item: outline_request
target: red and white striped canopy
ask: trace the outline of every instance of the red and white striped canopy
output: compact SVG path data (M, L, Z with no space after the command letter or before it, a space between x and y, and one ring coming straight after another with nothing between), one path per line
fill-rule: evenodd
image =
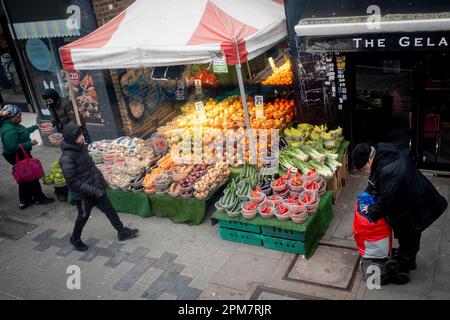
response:
M211 61L211 51L224 50L228 64L236 64L245 62L259 55L286 37L285 13L282 0L136 0L132 5L109 22L85 37L59 49L64 69L71 70L130 68L205 63Z

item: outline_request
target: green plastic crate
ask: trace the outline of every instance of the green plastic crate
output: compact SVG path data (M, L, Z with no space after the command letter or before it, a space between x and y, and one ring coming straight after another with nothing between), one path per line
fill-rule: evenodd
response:
M223 228L239 230L254 233L260 234L261 232L261 227L257 225L253 225L244 223L237 221L236 221L219 220L219 227Z
M299 232L288 230L281 229L279 228L262 226L261 228L262 230L262 234L268 236L281 238L291 240L295 240L304 241L305 235L303 232Z
M263 242L263 246L270 249L303 255L305 254L304 242L278 238L266 236L261 236Z
M221 234L222 239L225 240L253 245L258 246L262 246L263 244L261 237L261 235L253 233L245 232L237 230L228 229L219 227L218 229L220 234Z

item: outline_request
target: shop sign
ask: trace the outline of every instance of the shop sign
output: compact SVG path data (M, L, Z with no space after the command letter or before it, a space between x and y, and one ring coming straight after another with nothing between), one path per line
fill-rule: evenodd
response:
M303 50L307 52L353 52L376 51L433 50L448 50L450 47L450 32L444 33L422 33L400 34L394 34L388 35L384 34L376 35L345 37L309 37L301 38L301 45Z
M49 50L47 46L42 40L38 39L29 39L26 43L26 50L27 56L32 65L37 69L41 71L45 71L49 70L52 64L52 59Z
M257 95L255 95L255 110L256 118L259 120L261 120L265 118L264 115L264 109L263 96Z

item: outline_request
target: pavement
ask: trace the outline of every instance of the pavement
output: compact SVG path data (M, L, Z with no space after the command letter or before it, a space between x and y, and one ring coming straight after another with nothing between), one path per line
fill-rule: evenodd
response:
M280 300L339 299L349 300L434 299L450 299L450 215L446 212L423 234L417 270L411 272L411 282L404 286L390 285L370 290L362 279L359 267L359 260L352 234L354 195L363 191L368 176L352 173L334 207L334 218L313 257L307 261L299 255L221 240L216 225L211 224L212 209L208 212L202 224L195 226L172 223L169 218L150 217L145 219L131 214L119 213L123 223L140 229L140 237L124 242L118 242L116 233L102 213L95 208L83 233L83 238L90 248L87 252L74 251L68 240L76 218L76 208L59 201L46 206L34 206L22 211L17 208L18 198L17 186L10 174L10 165L1 157L0 168L9 174L0 175L0 233L20 235L14 239L0 236L0 299L87 299L218 300ZM49 170L52 162L59 160L60 150L39 145L32 152ZM450 199L450 183L448 178L428 177L446 199ZM51 196L54 190L43 185L44 192Z

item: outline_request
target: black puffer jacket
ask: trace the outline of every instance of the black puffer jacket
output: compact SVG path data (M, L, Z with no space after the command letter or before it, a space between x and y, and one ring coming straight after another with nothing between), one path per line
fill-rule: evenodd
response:
M428 179L419 171L408 157L400 152L394 145L385 143L380 143L374 147L377 151L371 167L371 171L369 179L369 185L366 191L373 193L377 198L376 203L368 207L369 214L376 219L386 216L394 231L423 231L437 219L440 217L447 207L447 202L445 198L440 195Z
M69 190L72 192L74 200L79 200L91 197L99 197L107 192L107 184L102 174L95 165L88 152L86 145L79 145L75 143L75 141L83 128L73 123L69 123L64 128L63 132L64 140L61 145L63 152L60 159L60 165L65 179L68 185Z

